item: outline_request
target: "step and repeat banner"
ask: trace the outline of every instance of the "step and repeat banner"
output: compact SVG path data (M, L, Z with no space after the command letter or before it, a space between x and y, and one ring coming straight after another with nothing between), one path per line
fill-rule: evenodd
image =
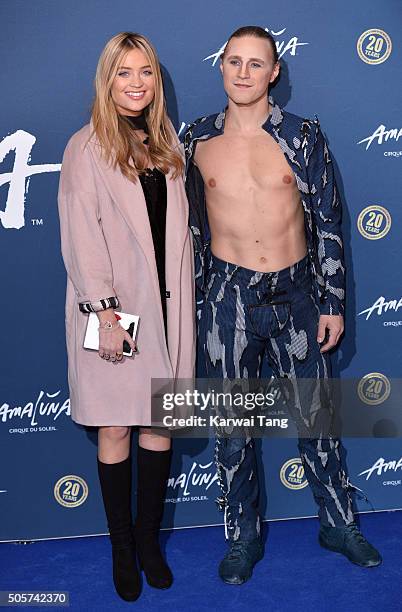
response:
M1 377L0 398L0 540L23 540L105 533L106 526L96 474L96 430L79 427L71 421L64 330L65 273L60 252L57 195L61 158L69 137L89 120L96 63L106 41L117 32L128 30L144 33L156 45L163 67L168 109L178 133L197 117L221 110L225 105L218 60L230 32L243 25L261 25L274 35L281 60L281 76L271 95L289 111L308 117L318 116L333 153L344 209L343 223L348 281L346 333L333 359L334 375L356 380L356 398L367 411L399 401L392 381L401 377L402 351L402 193L401 38L402 6L399 0L360 0L352 3L342 0L324 7L316 0L250 1L204 0L203 5L176 0L150 3L140 0L35 1L3 0L0 6L1 93L0 136ZM358 511L402 509L402 444L398 424L379 424L367 438L345 438L344 445L351 483L365 492L357 498ZM164 526L183 527L222 523L215 502L219 490L212 461L213 441L206 439L176 441L166 504ZM266 439L257 441L261 482L261 509L268 520L312 516L317 512L298 457L296 439Z

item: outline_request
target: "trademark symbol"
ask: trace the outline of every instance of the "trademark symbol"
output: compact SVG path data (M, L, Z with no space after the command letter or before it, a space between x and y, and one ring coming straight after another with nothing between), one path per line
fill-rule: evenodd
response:
M32 226L43 226L44 224L43 218L37 219L39 218L35 218L31 219Z

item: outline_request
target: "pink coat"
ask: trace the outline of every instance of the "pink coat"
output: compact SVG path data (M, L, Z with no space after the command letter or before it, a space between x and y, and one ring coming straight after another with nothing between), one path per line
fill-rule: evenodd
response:
M58 197L61 232L62 253L67 272L66 317L66 335L72 420L85 425L151 425L151 378L192 378L195 358L195 321L192 241L188 227L188 207L182 179L174 180L167 175L166 259L166 287L170 294L167 303L168 350L166 345L163 319L152 237L145 200L140 182L132 183L100 157L100 148L93 136L87 145L91 129L89 124L72 136L64 153ZM139 353L131 358L125 357L121 364L113 364L100 358L97 352L82 348L88 315L80 312L78 304L84 301L94 302L112 296L118 296L122 312L140 315L140 324L137 338Z

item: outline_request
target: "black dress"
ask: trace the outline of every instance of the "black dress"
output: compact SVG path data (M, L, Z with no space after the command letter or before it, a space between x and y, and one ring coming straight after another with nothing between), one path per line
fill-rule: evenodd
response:
M141 173L139 177L142 187L146 203L154 247L156 264L158 276L165 331L166 339L167 337L166 286L165 265L166 229L166 220L167 200L166 177L159 169L155 168L151 169L147 168L145 172ZM126 116L134 129L143 129L147 134L147 127L145 119L143 115L136 117ZM144 142L147 144L147 138Z

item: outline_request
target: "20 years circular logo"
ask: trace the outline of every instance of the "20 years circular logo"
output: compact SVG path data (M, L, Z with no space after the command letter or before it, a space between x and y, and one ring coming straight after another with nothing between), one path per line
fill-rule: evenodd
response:
M304 467L300 458L292 458L284 463L280 471L280 478L283 485L289 489L298 490L302 489L308 485L307 480L305 476Z
M88 496L88 486L84 479L75 475L68 475L59 479L54 486L54 495L57 502L63 506L70 508L79 506L85 502Z
M389 397L391 389L391 384L388 378L384 374L375 372L364 375L358 385L358 395L362 402L371 405L377 405L382 403Z
M371 240L377 240L384 237L390 230L392 221L391 216L388 210L382 206L376 205L372 205L363 209L360 213L357 220L357 226L359 231L364 238Z
M361 34L357 42L357 51L361 60L369 64L381 64L389 58L392 50L392 43L391 39L387 33L380 29L370 29Z

